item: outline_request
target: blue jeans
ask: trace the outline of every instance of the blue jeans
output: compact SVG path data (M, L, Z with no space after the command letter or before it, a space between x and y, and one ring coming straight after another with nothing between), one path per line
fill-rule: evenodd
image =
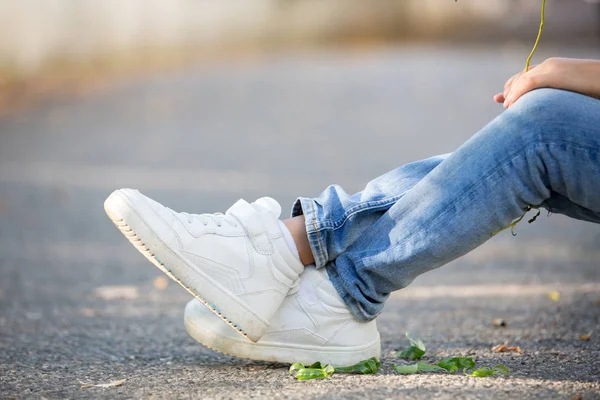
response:
M408 164L387 173L370 182L363 191L350 195L337 185L330 186L317 198L299 198L294 205L291 216L304 214L308 236L317 268L326 267L331 281L356 318L365 321L375 318L380 313L389 294L410 284L418 275L443 265L467 253L492 237L492 233L506 227L523 214L530 205L541 206L577 219L600 223L600 100L556 89L538 89L527 94L476 134L453 153Z

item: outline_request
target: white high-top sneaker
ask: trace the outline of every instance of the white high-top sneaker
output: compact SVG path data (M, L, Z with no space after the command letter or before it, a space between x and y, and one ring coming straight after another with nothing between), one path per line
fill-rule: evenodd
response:
M278 312L273 318L267 331L256 344L240 336L228 325L208 311L200 302L193 300L188 303L185 309L184 323L189 334L200 343L216 351L242 358L287 363L301 362L307 365L318 361L338 367L349 366L372 357L380 357L380 339L375 320L363 324L355 320L331 283L324 268L317 270L309 265L301 276L299 285L291 290Z
M277 312L289 291L304 268L298 257L291 252L281 231L278 219L281 212L279 204L271 198L262 198L251 204L243 200L237 202L224 214L196 214L178 213L131 189L121 189L112 193L105 202L105 209L109 217L133 245L156 266L186 289L208 308L243 335L254 341L258 340L265 332L273 315Z

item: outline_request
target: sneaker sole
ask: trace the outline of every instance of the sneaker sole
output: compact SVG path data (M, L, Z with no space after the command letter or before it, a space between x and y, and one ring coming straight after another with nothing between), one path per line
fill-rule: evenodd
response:
M170 278L176 282L191 294L218 317L224 321L242 336L254 342L259 340L266 330L268 325L252 312L237 301L232 294L201 272L192 266L161 240L129 202L129 196L120 190L116 190L105 200L104 207L107 215L119 230L140 253ZM250 314L256 317L251 325L241 327L239 322ZM137 205L147 207L147 212L153 214L154 212L148 205ZM177 277L173 272L172 266L177 266ZM227 310L227 315L223 314L221 310ZM202 288L201 294L195 288Z
M381 352L380 338L365 345L350 347L330 347L302 345L295 346L288 343L259 342L255 343L240 337L229 335L230 331L225 331L228 327L221 324L215 319L212 323L207 321L206 313L197 302L190 301L185 307L184 325L189 335L198 342L204 346L220 353L236 357L262 361L285 363L291 364L301 362L306 365L319 361L323 364L330 364L336 367L343 367L353 365L372 357L380 358Z

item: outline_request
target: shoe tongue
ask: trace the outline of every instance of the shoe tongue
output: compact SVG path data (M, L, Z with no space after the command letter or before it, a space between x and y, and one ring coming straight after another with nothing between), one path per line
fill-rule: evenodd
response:
M256 200L252 205L255 209L257 206L261 208L266 210L271 213L276 217L274 218L279 218L282 210L280 205L277 201L272 198L268 197L263 197Z

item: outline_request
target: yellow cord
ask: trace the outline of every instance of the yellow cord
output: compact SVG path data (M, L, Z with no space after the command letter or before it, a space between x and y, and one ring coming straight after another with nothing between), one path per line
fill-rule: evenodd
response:
M545 20L545 10L546 0L542 0L541 16L541 20L539 29L537 37L533 48L531 52L526 61L526 64L525 71L528 71L530 67L530 63L533 56L537 48L543 31Z

